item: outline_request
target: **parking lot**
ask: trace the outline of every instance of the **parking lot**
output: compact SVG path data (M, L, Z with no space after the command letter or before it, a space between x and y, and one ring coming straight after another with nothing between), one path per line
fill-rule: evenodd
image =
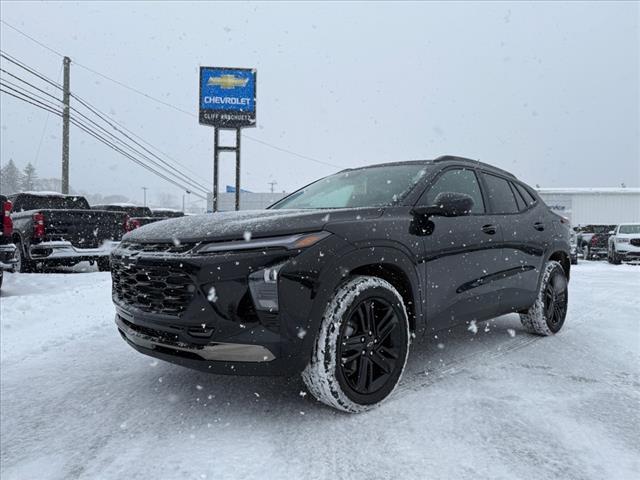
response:
M262 478L267 470L272 478L501 478L632 479L640 466L639 416L640 266L581 261L573 269L566 326L557 337L541 338L525 334L514 314L478 326L477 333L463 327L415 343L403 380L395 394L379 408L362 415L340 414L314 401L298 379L211 376L160 362L136 353L121 340L114 325L109 275L81 265L67 272L39 274L8 274L3 287L1 305L1 450L3 479L125 478L162 478Z

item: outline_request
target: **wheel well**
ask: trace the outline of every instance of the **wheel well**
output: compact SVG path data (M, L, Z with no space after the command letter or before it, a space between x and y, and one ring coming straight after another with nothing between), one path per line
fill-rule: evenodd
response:
M391 264L374 264L359 267L351 271L349 275L362 275L378 277L390 283L399 292L403 299L407 310L410 329L412 332L416 330L416 308L412 290L411 284L408 278L402 270L396 266Z
M563 268L568 280L570 275L570 270L571 264L569 255L562 251L555 251L549 258L549 260L556 261L560 263Z

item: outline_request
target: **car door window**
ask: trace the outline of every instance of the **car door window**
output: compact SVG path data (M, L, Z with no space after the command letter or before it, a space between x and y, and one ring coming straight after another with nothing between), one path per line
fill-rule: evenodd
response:
M455 169L444 172L420 199L419 204L427 206L435 204L435 200L438 194L445 192L461 193L470 196L473 200L473 206L470 212L472 214L480 214L485 212L485 207L478 180L474 171L466 169Z
M510 183L511 188L516 201L517 205L519 211L522 211L526 210L527 206L528 206L526 201L516 187L514 183Z
M487 194L494 213L502 214L503 213L515 213L519 211L515 198L508 181L500 177L491 174L483 173L483 177L487 187Z

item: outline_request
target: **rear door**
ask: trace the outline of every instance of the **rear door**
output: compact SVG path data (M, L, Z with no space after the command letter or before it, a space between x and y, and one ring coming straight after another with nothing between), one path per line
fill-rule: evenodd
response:
M432 206L437 195L443 192L454 192L469 195L474 201L474 207L469 215L454 217L430 217L433 224L433 231L424 237L427 282L426 295L427 304L426 309L429 328L435 330L468 320L488 318L495 315L499 308L499 295L491 280L498 272L500 263L500 247L502 233L499 225L489 217L476 171L470 168L456 167L443 170L418 201L419 206Z
M545 252L548 247L548 242L553 236L554 231L544 205L536 200L522 185L510 178L483 171L481 175L490 207L493 221L503 226L503 235L502 254L499 261L502 271L502 277L496 284L500 289L501 313L520 310L529 307L535 299L538 280Z

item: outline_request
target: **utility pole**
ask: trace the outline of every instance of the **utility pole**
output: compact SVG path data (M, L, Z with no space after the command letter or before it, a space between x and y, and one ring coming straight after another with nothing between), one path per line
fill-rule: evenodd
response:
M274 187L277 183L276 181L272 181L267 183L270 185L270 192L273 193L274 193Z
M70 110L70 58L65 56L63 60L63 66L64 70L63 75L63 116L62 114L63 123L62 142L63 140L62 151L62 164L61 189L63 194L69 194L69 144Z
M148 188L143 186L144 187L141 187L143 191L143 206L146 207L146 192Z

